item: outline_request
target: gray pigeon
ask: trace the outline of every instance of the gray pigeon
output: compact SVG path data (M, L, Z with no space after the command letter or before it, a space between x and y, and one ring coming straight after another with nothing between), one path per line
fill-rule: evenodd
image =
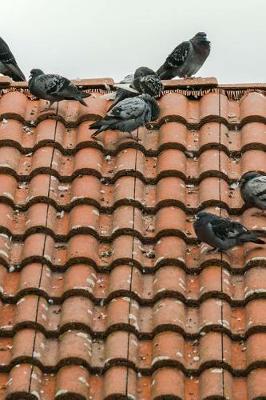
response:
M249 206L254 206L262 210L266 210L266 175L264 175L254 171L246 172L242 177L240 181L240 189L241 195L245 203Z
M171 79L176 76L185 78L190 77L195 74L201 67L207 58L210 52L210 43L207 39L206 33L202 32L198 32L193 38L188 41L185 41L178 45L173 51L166 59L165 63L158 69L157 73L161 79Z
M64 100L75 100L79 101L83 105L88 106L83 99L90 96L91 94L80 91L78 87L74 85L71 81L66 78L59 75L53 74L44 74L44 72L39 69L32 69L29 81L29 89L32 94L38 98L50 101L50 107L54 102L58 102Z
M5 41L0 37L0 73L7 76L11 77L14 81L25 81L26 79L24 75L18 66L14 56L10 50L9 47Z
M208 244L215 249L212 250L225 251L234 247L242 244L246 242L253 242L259 244L264 244L265 242L257 237L260 236L265 236L264 232L257 230L256 232L255 230L251 231L244 227L241 223L233 221L227 218L220 217L210 213L204 212L199 212L196 216L196 220L194 223L194 229L197 236L200 241Z
M129 97L134 97L140 94L148 94L154 98L160 97L163 90L163 86L160 79L156 73L151 69L147 67L140 67L135 71L134 75L128 75L121 81L119 85L116 85L117 89L116 96L114 101L109 110L122 100ZM131 88L135 91L130 90Z
M145 124L158 118L159 114L159 106L154 98L147 94L143 94L136 97L124 99L109 111L107 113L103 118L97 121L90 126L90 129L97 129L97 131L92 134L93 139L101 132L107 130L118 130L130 133L139 127L145 125ZM132 136L131 135L134 140L139 140Z

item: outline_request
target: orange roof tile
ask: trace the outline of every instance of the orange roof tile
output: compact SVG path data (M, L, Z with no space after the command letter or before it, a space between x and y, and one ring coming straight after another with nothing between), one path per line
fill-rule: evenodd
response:
M147 129L137 130L142 142L137 143L116 132L102 133L102 143L90 139L89 124L106 112L109 102L101 96L114 82L110 79L80 81L80 85L93 92L87 108L74 101L65 101L55 106L54 111L42 112L45 102L31 99L25 84L16 84L5 78L0 78L0 85L3 89L0 103L0 399L61 400L65 399L192 400L222 399L243 400L266 398L266 249L250 244L234 249L226 254L206 254L196 240L192 225L192 216L198 209L205 208L218 212L218 208L250 227L265 228L265 220L243 205L239 191L234 184L246 170L254 169L266 172L266 85L219 85L214 78L168 81L160 105L160 118Z

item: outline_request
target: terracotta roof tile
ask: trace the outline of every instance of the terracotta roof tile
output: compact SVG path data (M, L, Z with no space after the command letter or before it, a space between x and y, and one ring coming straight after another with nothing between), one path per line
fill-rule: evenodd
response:
M192 224L193 213L203 208L230 216L251 228L265 228L265 221L244 205L235 183L247 170L254 169L266 172L265 140L266 85L219 85L214 78L172 81L165 82L165 93L160 102L160 118L147 129L141 128L137 131L141 141L136 143L117 132L105 132L97 143L91 139L90 124L106 112L109 102L100 96L115 84L111 79L77 81L79 85L92 92L87 108L74 101L62 102L51 111L43 112L45 102L31 99L25 83L12 86L11 80L0 78L0 85L3 89L0 103L0 398L43 400L59 399L96 400L134 399L143 400L198 400L217 399L252 400L266 398L266 306L266 250L252 243L222 255L204 253L205 247L197 244Z

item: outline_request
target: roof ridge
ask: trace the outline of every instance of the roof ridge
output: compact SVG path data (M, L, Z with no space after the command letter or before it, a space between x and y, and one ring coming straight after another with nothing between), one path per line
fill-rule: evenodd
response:
M213 77L207 77L203 78L199 77L195 77L197 78L181 79L163 80L164 86L166 88L176 88L215 87L225 89L255 89L257 88L266 90L266 82L242 83L231 83L219 84L217 78ZM116 83L114 79L109 77L104 77L102 78L96 78L76 79L70 80L74 83L79 86L86 87L99 88L99 87L107 89L107 87L112 87ZM10 78L6 76L0 76L0 88L8 87L23 88L28 88L28 82L15 82Z

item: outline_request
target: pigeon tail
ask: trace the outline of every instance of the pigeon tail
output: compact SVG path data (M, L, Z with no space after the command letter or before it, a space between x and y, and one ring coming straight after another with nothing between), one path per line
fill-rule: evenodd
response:
M11 65L9 66L12 74L12 78L14 81L21 82L26 81L26 79L23 73L19 67L17 66L19 65Z
M91 93L83 92L81 92L82 98L86 98L91 96Z
M83 105L87 107L88 106L84 100L82 99L78 99L79 102Z
M262 229L254 229L253 231L252 229L252 234L253 232L256 236L261 237L266 237L266 230Z
M104 130L104 126L101 125L101 120L97 120L99 121L96 121L92 124L90 125L90 129L97 129L97 131L95 131L92 135L92 137L94 137Z
M257 235L256 231L254 231L241 235L241 242L252 242L258 244L265 244L265 240L264 242L263 240L258 238Z
M251 240L251 242L258 244L265 244L265 241L261 239L257 238L256 240Z
M82 99L85 98L90 97L91 95L90 93L82 92L80 92L78 98L76 98L82 105L87 106L86 102Z

